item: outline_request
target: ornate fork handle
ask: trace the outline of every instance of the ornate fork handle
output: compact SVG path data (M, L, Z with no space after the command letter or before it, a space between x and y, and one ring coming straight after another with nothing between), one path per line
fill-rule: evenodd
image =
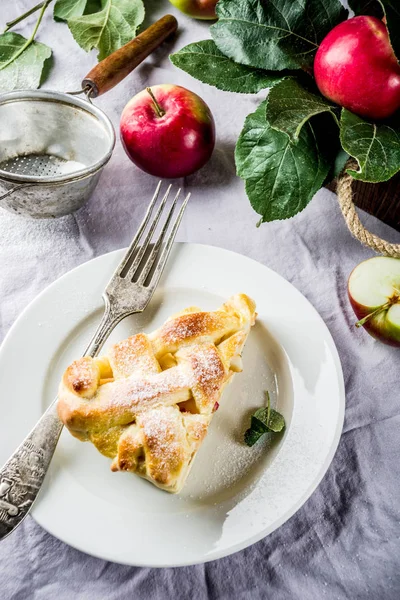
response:
M0 541L10 534L21 522L29 512L41 488L59 439L63 426L58 417L56 403L56 399L43 415L34 428L0 470ZM117 319L107 309L84 355L93 356L97 355L111 331L121 319Z
M53 455L63 426L58 417L55 401L44 414L31 432L5 464L0 471L0 540L13 531L25 517L29 511L39 492Z

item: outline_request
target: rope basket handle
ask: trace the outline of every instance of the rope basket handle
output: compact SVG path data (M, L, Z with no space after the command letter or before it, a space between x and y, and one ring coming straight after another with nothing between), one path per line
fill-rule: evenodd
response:
M359 218L353 201L352 184L355 179L345 171L350 168L356 170L359 165L351 158L346 164L342 173L339 177L337 183L337 195L339 204L347 226L353 236L363 244L378 253L387 256L395 258L400 258L400 244L394 244L386 241L368 231L362 224Z

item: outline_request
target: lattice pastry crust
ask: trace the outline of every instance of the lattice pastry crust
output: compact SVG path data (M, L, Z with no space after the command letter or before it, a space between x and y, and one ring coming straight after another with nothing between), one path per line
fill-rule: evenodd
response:
M107 355L97 358L84 357L68 367L62 379L59 390L58 412L61 420L73 435L82 441L91 441L102 454L113 459L111 469L134 472L166 491L177 493L182 489L196 454L204 438L225 386L231 379L234 373L242 370L241 353L251 327L255 321L255 303L244 293L232 297L215 312L204 312L196 307L191 307L168 319L162 327L149 335L140 333L112 346Z

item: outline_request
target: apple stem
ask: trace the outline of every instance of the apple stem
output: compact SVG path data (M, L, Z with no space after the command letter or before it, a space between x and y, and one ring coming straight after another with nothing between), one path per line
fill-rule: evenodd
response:
M382 305L367 315L356 323L355 324L356 327L361 327L367 322L374 316L379 313L388 309L397 301L392 298L386 303Z
M146 90L149 94L151 97L157 114L159 118L163 117L166 113L165 112L161 107L154 95L151 88L147 86Z

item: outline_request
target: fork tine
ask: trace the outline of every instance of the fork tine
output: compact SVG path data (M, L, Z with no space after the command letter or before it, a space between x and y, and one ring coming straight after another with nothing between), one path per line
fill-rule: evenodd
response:
M152 199L149 205L144 218L131 244L128 249L126 254L118 268L116 273L122 277L124 277L124 271L132 257L136 249L138 243L148 223L159 194L162 183L162 181L159 181Z
M167 189L161 202L147 234L144 241L141 246L140 249L131 265L130 266L125 276L129 279L132 280L146 252L154 232L160 219L163 210L167 201L172 185L171 183Z
M154 243L152 251L144 267L141 272L140 276L137 282L140 285L144 285L145 282L154 264L158 254L159 250L164 238L167 231L172 218L174 210L176 206L181 190L179 189L170 208L167 218L156 242Z
M189 193L182 204L166 243L166 245L157 263L157 265L148 287L154 290L157 285L163 271L168 258L172 248L173 243L180 225L182 218L188 202L190 198L191 194Z

